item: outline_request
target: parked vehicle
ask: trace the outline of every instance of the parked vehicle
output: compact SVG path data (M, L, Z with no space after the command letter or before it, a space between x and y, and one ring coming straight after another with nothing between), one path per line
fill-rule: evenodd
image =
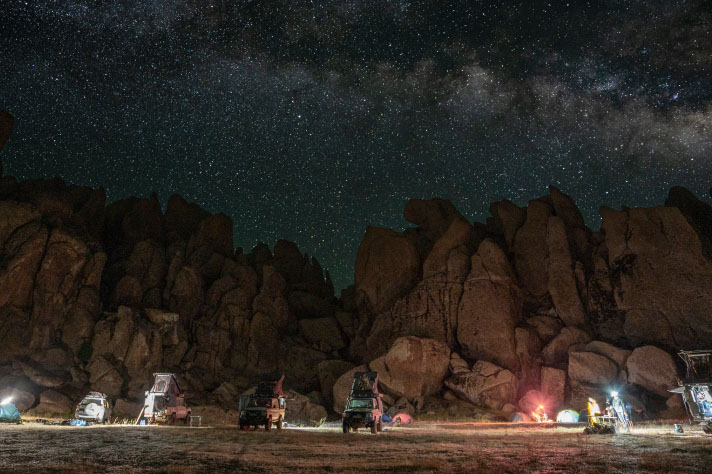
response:
M712 350L697 350L693 351L680 351L678 354L686 364L686 379L676 388L669 391L681 394L691 422L698 422L705 433L712 434Z
M255 393L241 396L240 400L238 421L240 429L255 428L259 426L264 426L266 431L270 431L272 424L276 426L278 430L282 430L286 407L286 397L283 392L282 385L284 378L284 374L277 380L266 380L259 383Z
M352 386L342 418L343 432L348 433L350 429L355 432L360 428L369 428L374 434L383 430L382 419L383 411L381 395L378 391L378 376L377 372L355 372Z
M74 418L97 423L104 423L110 420L112 412L112 408L110 400L104 393L93 391L87 394L76 407Z
M150 424L158 422L166 422L173 425L177 420L182 420L186 425L191 414L191 409L187 405L185 399L185 395L180 388L174 374L168 373L154 373L154 382L150 390L145 393L145 399L144 406L137 420L137 424Z

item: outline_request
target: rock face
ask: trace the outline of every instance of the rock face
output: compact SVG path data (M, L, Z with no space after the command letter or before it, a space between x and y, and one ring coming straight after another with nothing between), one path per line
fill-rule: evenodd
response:
M646 209L630 209L618 212L604 207L601 212L611 274L615 276L611 281L618 308L625 312L624 334L633 346L645 344L655 344L668 349L676 348L697 349L706 348L712 335L712 321L707 310L712 302L712 263L706 258L700 236L677 207L657 207Z
M483 361L477 361L471 372L455 374L445 381L445 385L458 396L476 405L481 405L498 410L508 403L515 403L518 382L513 373L496 365Z
M392 303L414 285L420 268L420 257L416 245L405 235L381 228L369 227L359 248L355 268L355 282L356 290L364 295L373 312L379 312L389 308Z
M615 363L609 359L593 352L577 351L569 353L568 370L568 374L571 379L579 383L592 384L605 384L614 381L618 374L618 369Z
M379 373L379 386L387 393L397 398L404 397L410 400L419 397L431 395L440 391L450 363L450 348L444 343L431 339L425 339L413 337L404 337L396 340L387 354L373 361L369 365L371 370Z
M471 359L483 359L513 370L519 370L519 361L516 353L515 328L521 320L522 301L507 259L503 251L490 240L484 240L480 245L477 252L472 258L470 274L465 282L463 294L458 310L457 338L462 348L462 354Z
M437 403L500 410L528 410L536 400L546 400L547 406L580 408L587 396L599 396L613 382L631 399L662 401L679 376L672 355L676 350L706 348L712 338L712 261L712 207L680 188L672 189L665 206L646 209L601 210L601 232L590 232L571 198L552 186L548 194L520 207L506 200L493 204L487 224L469 223L448 200L409 200L403 216L415 226L400 233L369 226L357 253L354 284L336 298L328 272L291 242L279 240L273 248L261 243L249 252L233 248L233 222L224 214L212 214L174 195L164 209L157 196L124 199L107 205L104 190L67 185L59 179L21 182L0 176L0 388L13 395L20 409L65 410L89 389L105 392L131 411L157 371L174 371L194 404L213 407L218 414L234 407L237 395L268 373L285 373L285 389L296 390L290 416L307 424L323 419L324 406L342 412L355 370L378 370L387 409L419 411ZM12 130L12 117L0 112L0 148ZM663 409L671 413L680 407L672 403Z
M626 365L629 381L659 395L668 397L669 390L677 386L678 372L671 355L661 349L654 346L644 346L636 348L628 358Z

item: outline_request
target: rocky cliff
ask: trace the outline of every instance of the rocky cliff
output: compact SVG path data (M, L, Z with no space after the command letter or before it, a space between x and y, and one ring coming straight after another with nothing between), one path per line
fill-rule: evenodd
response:
M19 181L2 176L0 188L0 396L12 394L21 410L31 409L38 413L67 412L89 388L107 392L129 416L157 370L177 372L192 402L234 408L238 395L266 373L283 372L299 408L293 419L315 419L342 408L353 370L368 368L379 371L386 402L391 410L497 416L545 403L550 411L566 406L581 408L586 398L616 387L642 413L680 416L680 400L667 396L680 374L674 351L709 347L712 334L712 261L712 208L682 188L673 188L665 206L646 209L601 209L602 225L599 233L588 229L573 200L557 189L521 208L508 201L493 203L487 223L470 223L445 200L410 200L404 216L416 226L403 232L368 227L358 252L354 284L336 298L327 270L288 241L279 241L272 250L262 243L249 252L233 248L232 221L223 214L213 215L175 195L163 206L155 195L106 204L104 190L65 185L61 180ZM12 117L4 113L0 117L0 146L12 131Z

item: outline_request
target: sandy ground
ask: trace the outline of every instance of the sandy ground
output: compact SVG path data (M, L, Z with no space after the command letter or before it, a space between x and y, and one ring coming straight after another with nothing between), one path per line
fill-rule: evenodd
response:
M440 472L444 473L477 472L487 473L558 472L608 473L629 472L712 472L712 436L705 435L696 427L685 426L685 435L673 434L671 426L658 425L635 429L631 434L609 435L582 435L582 427L520 427L508 425L450 424L421 424L408 427L387 427L385 432L375 435L365 432L342 434L338 428L298 429L242 432L234 428L217 428L108 426L75 427L28 425L0 425L0 471L5 472L264 472Z

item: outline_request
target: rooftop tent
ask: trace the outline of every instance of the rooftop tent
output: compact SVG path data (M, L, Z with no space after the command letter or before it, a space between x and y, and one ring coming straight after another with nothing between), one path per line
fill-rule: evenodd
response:
M15 405L11 403L7 403L9 404L0 405L0 422L20 422L20 414Z
M263 376L263 380L259 382L256 392L257 396L273 397L271 396L282 397L286 396L284 395L282 386L284 379L284 374L279 377L273 376L271 377Z
M367 398L379 395L378 386L378 372L356 372L355 371L351 389L351 398Z

